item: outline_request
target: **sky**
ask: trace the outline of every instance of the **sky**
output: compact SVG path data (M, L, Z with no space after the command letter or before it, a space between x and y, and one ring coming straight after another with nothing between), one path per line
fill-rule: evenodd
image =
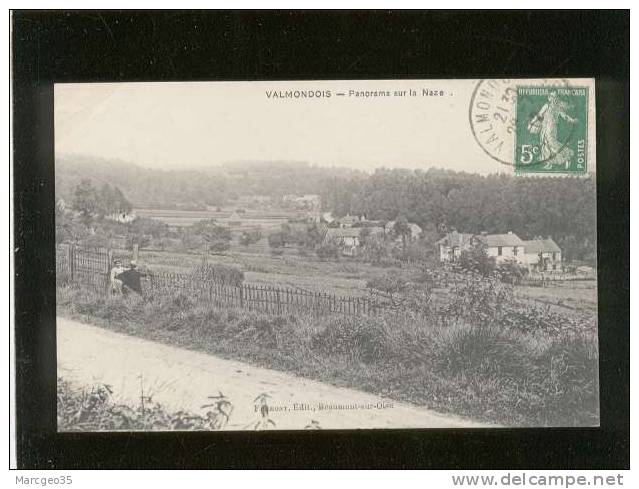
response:
M56 155L76 154L128 161L143 167L159 169L208 168L235 161L303 161L324 166L338 166L369 170L381 167L429 168L434 167L478 173L509 172L510 168L489 157L475 141L469 122L469 105L477 80L386 80L380 81L219 82L60 84L55 85L55 135ZM301 99L268 97L267 92L287 90L331 91L332 96ZM351 91L391 91L392 97L350 97ZM395 96L395 91L414 89L417 96ZM422 96L424 89L443 92L442 96Z

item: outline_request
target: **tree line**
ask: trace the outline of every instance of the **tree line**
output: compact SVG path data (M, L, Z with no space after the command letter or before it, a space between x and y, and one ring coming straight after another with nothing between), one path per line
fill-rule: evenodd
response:
M583 260L591 262L596 261L596 181L592 178L558 177L554 178L499 175L486 176L442 170L397 170L379 169L371 175L347 179L335 178L322 186L322 202L337 215L364 215L371 220L392 220L402 216L425 229L435 229L439 235L452 230L468 233L504 233L512 231L523 239L551 236L562 249L567 260Z

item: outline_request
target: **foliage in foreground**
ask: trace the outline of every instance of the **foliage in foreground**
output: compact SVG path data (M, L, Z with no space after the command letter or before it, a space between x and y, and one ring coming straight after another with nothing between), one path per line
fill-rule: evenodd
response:
M178 430L218 430L228 423L231 408L230 402L223 398L207 407L213 408L201 416L183 411L169 412L162 406L149 399L135 407L113 401L111 386L100 384L81 389L74 388L68 381L58 377L57 398L57 409L58 429L62 431L144 431L157 430L161 431Z
M554 313L516 309L498 283L482 281L458 291L448 308L435 314L414 314L355 317L331 316L271 316L238 309L221 309L181 294L143 297L107 297L85 289L61 288L58 295L59 313L94 322L111 329L183 347L200 350L339 385L356 388L398 400L409 401L441 411L511 426L565 426L596 425L598 421L598 350L593 318L566 319Z

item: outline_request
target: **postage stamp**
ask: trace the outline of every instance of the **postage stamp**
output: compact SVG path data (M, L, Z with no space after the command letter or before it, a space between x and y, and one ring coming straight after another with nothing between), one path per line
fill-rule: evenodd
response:
M516 101L516 120L514 165L516 173L552 173L581 174L587 171L588 87L546 86L518 86Z

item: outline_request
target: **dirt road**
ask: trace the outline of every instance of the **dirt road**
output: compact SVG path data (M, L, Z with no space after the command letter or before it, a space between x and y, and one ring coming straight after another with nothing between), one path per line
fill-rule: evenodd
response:
M250 429L261 418L254 399L266 392L271 416L277 429L301 429L315 420L322 429L390 428L421 428L480 427L484 425L459 418L441 415L425 409L393 401L355 390L340 388L277 371L251 366L241 362L222 359L207 354L177 348L57 317L57 344L58 374L79 387L103 382L113 387L115 400L132 405L139 404L142 386L145 396L150 396L170 410L184 409L196 413L203 413L202 405L208 402L207 396L216 394L220 391L229 398L234 407L228 429Z

